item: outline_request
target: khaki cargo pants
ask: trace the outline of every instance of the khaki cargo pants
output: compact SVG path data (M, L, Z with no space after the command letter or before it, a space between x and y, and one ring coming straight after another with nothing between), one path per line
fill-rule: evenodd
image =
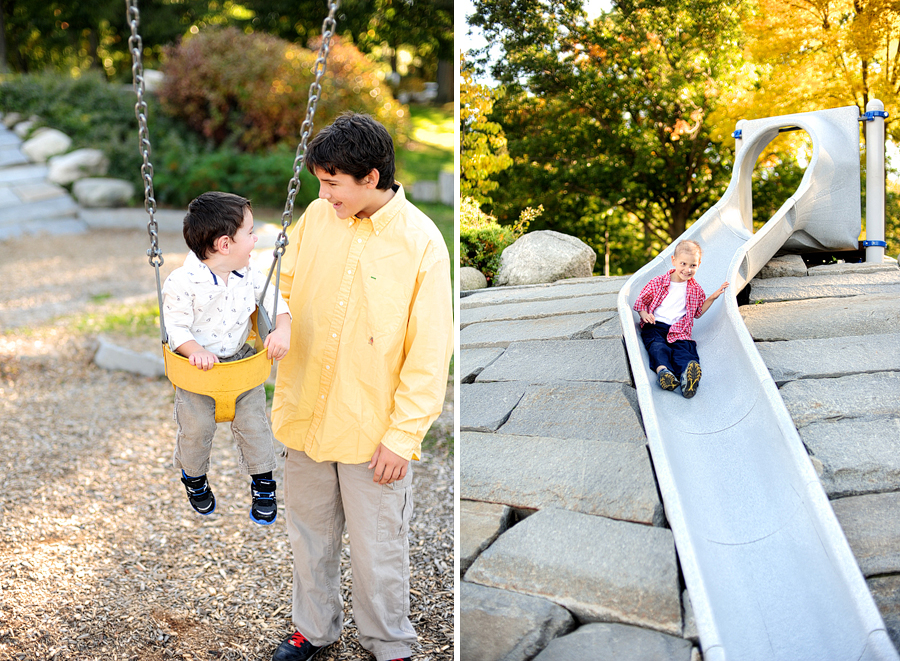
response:
M313 645L322 646L337 641L340 637L344 616L340 588L340 557L345 523L349 535L352 572L352 607L361 645L381 661L409 657L416 635L409 620L409 552L408 533L413 507L411 469L403 479L388 485L373 483L373 471L364 464L316 463L301 451L286 449L284 473L284 492L287 528L293 552L293 624Z

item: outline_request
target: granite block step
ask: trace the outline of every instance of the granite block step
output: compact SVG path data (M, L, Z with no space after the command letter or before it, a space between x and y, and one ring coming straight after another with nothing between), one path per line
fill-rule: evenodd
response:
M462 433L460 440L460 494L463 499L500 503L526 509L560 508L615 519L659 526L664 525L664 513L647 449L641 445L602 441L471 433Z
M504 533L477 559L467 573L467 580L486 586L509 590L547 599L568 609L582 622L606 621L637 625L677 636L682 632L680 589L673 535L669 530L557 509L546 509L533 514Z

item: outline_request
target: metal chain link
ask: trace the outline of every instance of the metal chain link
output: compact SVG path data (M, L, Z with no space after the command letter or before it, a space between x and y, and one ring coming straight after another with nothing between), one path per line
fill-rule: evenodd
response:
M324 74L332 38L334 34L336 25L335 15L340 6L340 0L329 1L329 14L323 22L322 31L322 40L314 67L315 81L310 85L307 109L305 118L301 126L301 139L297 148L292 170L293 174L289 182L287 198L282 218L282 229L276 239L275 256L283 254L287 243L287 229L291 225L295 198L301 186L300 178L302 169L305 163L305 154L308 140L312 132L314 115L321 92L321 80Z
M155 218L156 206L153 187L153 168L150 158L151 145L147 121L148 107L144 99L145 89L144 73L142 61L142 40L138 32L138 28L140 16L136 0L126 0L128 21L132 30L128 42L132 58L133 87L137 97L135 113L139 126L139 148L143 161L141 172L144 186L145 208L149 215L148 232L150 239L150 248L147 252L151 266L159 267L164 262L158 241L158 225Z
M155 218L156 204L153 187L153 168L150 158L151 145L147 121L148 107L144 99L145 89L144 73L142 61L142 41L138 31L140 15L136 0L126 0L127 14L131 32L128 42L132 57L133 88L137 97L135 113L139 126L139 148L143 161L141 169L145 199L145 209L149 215L148 228L150 247L147 252L150 263L156 270L157 288L160 310L160 325L163 344L167 341L162 311L162 306L159 268L164 262L158 239L158 225ZM274 259L264 291L272 277L272 271L277 268L275 289L277 294L280 277L280 260L288 243L287 231L292 221L294 202L301 185L300 176L304 165L307 145L313 126L313 118L321 92L321 80L324 75L332 38L336 27L335 15L340 6L340 0L330 0L329 12L322 26L322 40L314 67L314 82L310 85L308 103L305 118L301 126L301 139L296 151L285 207L282 217L282 227L275 241Z
M313 126L313 118L321 92L321 80L324 75L332 37L336 26L335 15L340 5L340 0L331 0L329 4L329 14L323 22L322 31L322 40L314 67L314 80L309 89L308 103L305 118L301 126L301 139L296 151L285 207L282 217L282 227L276 239L272 262L261 296L261 301L275 272L275 301L271 320L262 303L259 307L260 313L258 317L261 337L265 337L268 331L264 326L272 327L277 316L280 282L281 258L288 244L287 231L292 222L293 209L296 196L301 186L301 174L305 161L307 145Z

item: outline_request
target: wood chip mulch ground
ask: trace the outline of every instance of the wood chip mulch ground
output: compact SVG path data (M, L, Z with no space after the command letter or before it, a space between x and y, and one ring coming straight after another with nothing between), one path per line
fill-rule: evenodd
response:
M282 517L266 528L250 522L248 478L239 472L228 428L220 424L209 473L218 501L216 514L202 518L191 511L171 459L174 435L171 385L165 380L107 371L92 364L96 338L71 330L71 314L147 297L155 285L145 254L145 232L94 232L83 235L0 241L0 280L6 284L0 294L0 660L46 661L268 660L279 641L291 633L291 554ZM453 525L452 388L448 388L445 411L434 429L435 449L414 465L416 510L411 527L411 618L419 636L415 660L453 660ZM340 641L316 657L322 661L373 658L357 643L349 597L352 578L346 542L342 560L346 626Z

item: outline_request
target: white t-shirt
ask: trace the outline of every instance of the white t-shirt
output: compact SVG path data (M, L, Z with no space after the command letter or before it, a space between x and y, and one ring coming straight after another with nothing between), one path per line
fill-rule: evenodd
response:
M686 314L686 295L687 281L679 282L671 281L669 286L668 293L660 305L653 313L656 321L671 325Z

